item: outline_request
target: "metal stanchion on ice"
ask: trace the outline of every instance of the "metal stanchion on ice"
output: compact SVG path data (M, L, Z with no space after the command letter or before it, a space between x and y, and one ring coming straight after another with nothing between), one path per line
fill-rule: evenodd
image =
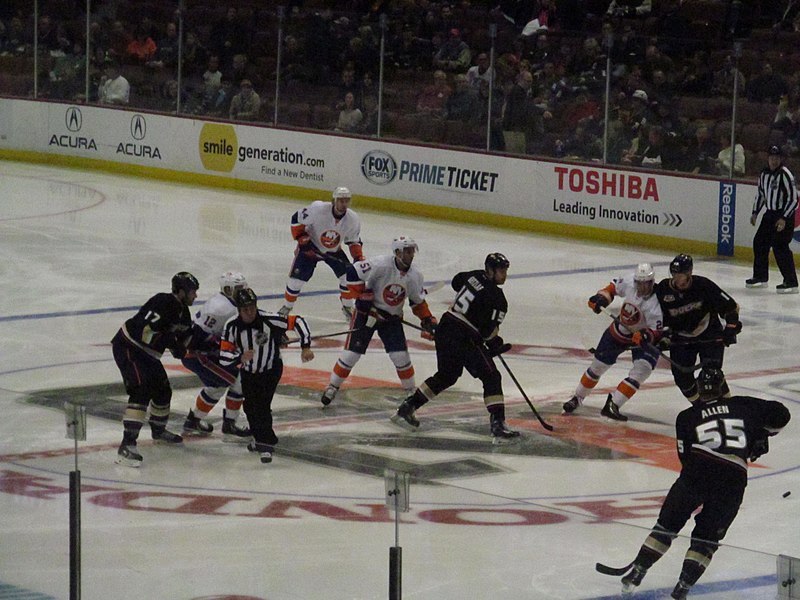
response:
M389 561L389 600L401 600L402 594L402 549L399 544L399 529L400 513L409 511L410 474L405 472L398 472L387 468L384 472L387 507L395 512L395 545L390 548Z
M80 535L81 531L80 520L80 498L81 494L80 473L78 466L78 441L86 441L86 419L85 406L65 401L66 439L74 439L74 451L75 469L70 472L69 483L70 557L70 600L80 600L81 594L81 550Z

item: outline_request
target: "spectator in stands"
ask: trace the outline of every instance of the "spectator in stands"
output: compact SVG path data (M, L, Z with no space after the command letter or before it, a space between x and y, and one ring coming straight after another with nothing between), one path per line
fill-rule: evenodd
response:
M436 70L433 75L433 84L425 87L417 98L416 112L435 117L443 118L445 116L447 100L452 92L450 87L447 82L447 76L445 72L441 70Z
M476 58L476 64L468 69L466 75L468 83L477 91L480 86L480 81L482 80L489 84L494 70L490 68L489 59L488 55L485 53L479 53Z
M207 66L208 57L208 53L206 49L199 40L197 34L193 31L187 31L185 35L185 39L182 50L182 61L183 75L187 78L193 78L201 74Z
M647 124L642 124L635 130L635 134L631 137L629 146L623 151L620 159L620 163L625 165L640 166L644 150L647 144L649 128ZM633 112L631 112L631 122L635 125Z
M454 88L452 93L448 98L446 104L446 113L445 117L450 120L457 120L476 125L481 115L481 107L477 89L470 85L466 75L458 73L453 78Z
M529 61L531 70L534 74L541 69L546 62L551 62L555 61L558 55L557 49L553 47L552 38L542 31L534 37L534 46L531 50L526 50L524 55Z
M370 109L377 106L379 99L378 89L370 71L365 71L358 83L354 96L357 106L362 112L366 120L368 111L368 104Z
M652 0L612 0L606 12L607 16L633 18L637 17L641 18L648 17L652 11Z
M728 177L730 174L732 159L734 164L733 176L744 176L745 172L745 152L741 143L736 143L734 152L732 151L730 141L730 131L720 131L717 137L721 148L717 156L717 173L722 176Z
M341 110L344 105L344 99L347 93L352 93L355 99L357 104L360 102L359 91L359 85L356 81L354 65L347 63L341 71L340 80L338 84L337 98L339 99L335 104L335 110Z
M370 70L376 67L379 61L377 53L375 49L366 45L361 37L357 35L349 39L347 46L340 56L339 64L343 65L348 64L352 65L354 71L357 77L361 75L366 70Z
M719 151L719 147L715 142L708 126L700 124L696 129L694 137L691 142L687 151L687 156L690 162L687 166L689 171L695 174L718 174L716 162Z
M747 87L747 96L750 101L755 102L768 102L777 104L781 96L788 92L788 86L784 78L778 74L774 73L772 66L769 62L765 62L762 67L761 73L750 81Z
M118 63L112 59L106 61L104 65L104 73L99 82L98 95L98 103L103 104L128 105L130 98L130 85L126 78L121 75Z
M302 45L296 36L292 35L287 35L284 39L284 44L282 57L281 76L282 80L286 82L299 81L310 81L309 69L307 66L307 56Z
M68 38L63 24L55 24L49 15L43 15L39 18L38 35L38 45L40 53L44 53L54 57L61 56L70 51L72 46L71 42Z
M335 130L348 133L358 132L364 118L363 114L359 108L355 106L355 99L352 92L347 92L344 96L342 109L340 110Z
M4 31L4 35L0 35L0 54L9 55L20 55L25 54L28 42L22 22L20 18L15 16L8 21L8 25Z
M652 80L652 74L658 70L671 74L676 71L675 62L668 56L655 44L648 44L645 49L643 72L643 76L647 79Z
M641 154L638 166L651 169L660 169L664 167L664 156L665 149L664 130L659 126L653 126L649 127L647 138L647 143Z
M129 43L126 49L125 56L126 62L139 65L144 65L152 60L156 53L157 49L156 44L147 31L144 26L140 24L135 31L134 38Z
M713 81L713 74L710 67L708 54L702 50L695 51L688 63L684 65L676 77L676 86L682 93L687 94L703 95L708 93Z
M396 69L416 71L430 68L431 58L432 55L430 42L417 36L411 23L406 23L403 27L400 35L396 37L390 45L390 55L389 59L391 63Z
M244 53L250 40L246 29L239 20L237 9L231 5L227 10L224 18L214 24L209 37L209 48L219 56L223 70L231 68L233 63L233 56Z
M663 70L656 70L652 72L651 79L651 92L652 100L663 104L671 102L674 96L674 87Z
M108 58L120 61L126 59L127 51L129 45L134 38L126 28L125 24L119 20L115 20L112 24L107 36L107 44L106 42L107 51L104 59ZM106 35L102 34L103 38Z
M81 99L85 100L85 68L86 64L83 41L76 41L73 45L71 52L66 54L62 57L55 58L52 69L49 73L50 98L68 100Z
M202 76L202 80L203 84L201 93L202 97L202 102L204 106L209 106L215 98L221 85L223 75L220 70L219 59L217 55L213 54L208 57L208 63L205 71Z
M461 34L459 29L454 28L449 30L449 36L436 53L433 58L433 67L439 69L450 72L465 73L468 69L471 63L471 51L468 45L461 38Z
M230 107L235 93L232 80L224 75L223 75L220 81L220 86L216 93L210 100L207 105L203 107L203 112L209 116L228 118L230 114Z
M167 22L165 36L156 43L157 49L154 56L147 64L147 66L158 69L162 69L175 70L177 65L178 45L177 25L173 22Z
M746 79L741 70L736 68L734 61L730 55L727 55L722 66L718 71L714 71L712 83L711 95L732 98L734 91L734 81L738 79L737 87L738 95L743 96L746 90Z
M637 89L631 94L630 103L630 107L633 123L633 127L636 129L652 124L654 116L650 108L649 98L648 93L641 89Z
M495 87L491 99L491 109L490 150L501 151L505 151L505 145L502 133L502 115L503 107L505 103L502 89L495 82ZM478 126L482 127L486 126L489 115L489 92L490 88L488 83L481 79L478 90L481 112L478 122Z
M533 150L540 140L541 135L544 131L543 119L552 119L552 113L538 105L533 90L533 76L529 71L523 70L518 75L515 83L506 98L503 115L503 134L506 151L513 153L522 154Z
M157 110L164 112L176 113L178 106L178 92L179 88L177 80L173 79L169 79L160 86L156 107ZM182 108L186 106L187 98L185 91L181 90L181 104Z
M607 158L610 164L620 164L624 153L631 148L634 137L632 122L632 114L629 108L617 105L610 112L610 118L608 124L608 141Z
M229 116L231 120L246 121L254 121L258 119L261 105L261 100L259 96L253 89L252 81L245 79L240 82L240 92L233 97L230 104Z
M247 53L238 53L232 57L232 66L229 75L235 86L241 86L242 80L249 80L255 86L260 86L262 81L262 75L256 67L250 64Z

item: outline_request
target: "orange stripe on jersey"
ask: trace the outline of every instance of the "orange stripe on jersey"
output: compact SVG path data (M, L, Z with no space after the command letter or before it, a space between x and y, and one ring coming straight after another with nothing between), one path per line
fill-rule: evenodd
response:
M582 376L580 381L581 385L588 389L594 388L598 383L599 379L592 379L585 372Z
M236 350L236 346L232 343L226 340L221 340L220 344L220 348L222 351L233 352Z
M412 312L421 320L432 316L432 315L426 301L423 302L412 307Z
M297 238L305 233L305 225L301 224L291 225L291 233L292 237L296 240Z

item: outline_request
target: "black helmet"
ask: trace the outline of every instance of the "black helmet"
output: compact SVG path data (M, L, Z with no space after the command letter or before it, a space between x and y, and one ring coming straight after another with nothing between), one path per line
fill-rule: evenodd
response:
M183 271L174 275L171 281L172 293L177 294L180 290L184 290L187 294L191 291L196 291L199 289L199 285L198 281L191 273Z
M722 388L725 381L723 372L717 368L706 367L701 370L697 378L698 391L700 395L700 400L707 400L716 399L722 396Z
M692 272L693 268L693 260L691 256L686 254L679 254L671 261L669 271L670 269L670 274L687 274Z
M252 289L248 288L243 288L235 291L234 296L234 301L238 309L249 305L253 305L257 303L257 295Z
M485 268L490 268L494 269L501 268L508 268L510 264L509 260L507 258L504 254L498 252L494 252L486 256L485 263Z

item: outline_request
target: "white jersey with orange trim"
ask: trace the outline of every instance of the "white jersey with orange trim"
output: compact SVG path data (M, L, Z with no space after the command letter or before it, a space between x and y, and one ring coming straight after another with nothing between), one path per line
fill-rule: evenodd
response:
M225 324L229 319L239 313L232 299L220 292L218 292L210 297L196 313L193 320L196 325L206 332L218 338L221 337Z
M362 292L361 286L374 292L374 306L387 313L396 316L402 316L404 301L408 298L411 307L425 303L424 279L422 273L412 265L408 271L403 271L398 268L393 255L381 255L353 263L353 270L348 270L348 286ZM353 272L358 277L358 281L351 280Z
M349 208L341 219L334 218L331 202L315 201L294 214L291 221L293 238L297 239L297 230L301 228L309 235L312 243L321 253L333 253L340 249L341 245L361 244L360 233L360 218L354 211Z
M645 298L637 294L636 285L633 274L613 279L610 287L613 287L613 295L625 298L617 319L610 327L610 332L614 338L625 344L631 343L631 337L634 332L644 329L650 329L657 333L663 329L663 313L657 297L654 292Z

